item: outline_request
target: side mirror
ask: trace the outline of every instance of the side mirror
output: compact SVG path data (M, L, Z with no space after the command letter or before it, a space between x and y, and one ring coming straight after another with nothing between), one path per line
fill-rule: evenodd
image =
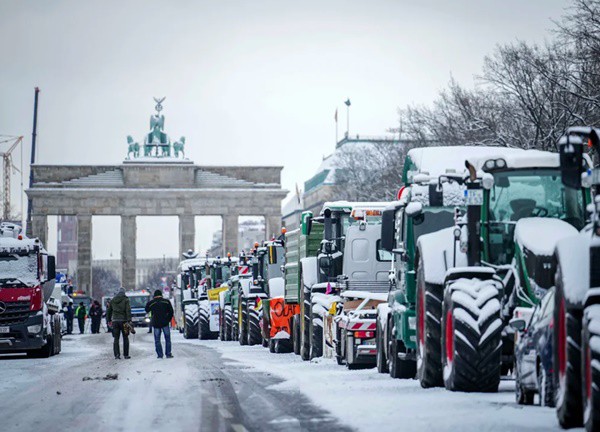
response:
M302 217L301 230L302 235L310 235L310 234L312 227L312 221L313 213L309 211L303 213L301 217Z
M512 328L520 332L524 332L527 324L525 320L521 318L515 318L510 321L509 324Z
M327 256L321 256L319 259L319 266L321 269L328 270L331 266L331 257Z
M396 209L392 208L390 209L385 209L382 214L381 237L381 248L389 252L393 251L395 240L395 215Z
M410 202L406 207L406 213L409 217L413 217L413 218L422 214L423 210L423 205L419 202Z
M562 183L567 187L578 189L582 186L581 176L583 163L583 142L580 137L567 135L561 139L559 146L561 175Z
M47 257L47 266L48 280L55 280L56 276L56 271L55 256L49 255Z

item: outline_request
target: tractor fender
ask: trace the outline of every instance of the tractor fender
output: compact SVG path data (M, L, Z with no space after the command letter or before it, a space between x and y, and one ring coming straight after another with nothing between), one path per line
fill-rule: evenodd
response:
M277 277L275 278L269 279L269 284L268 282L270 298L280 297L284 297L285 291L285 280L281 277Z
M301 264L302 275L304 282L305 287L309 288L316 284L318 280L317 257L307 257L300 260ZM304 289L304 287L301 288Z
M562 285L564 292L564 297L569 306L575 308L580 309L584 307L588 296L590 276L590 250L592 235L591 230L587 227L576 235L564 238L557 243L556 248L556 256L558 264L558 270L562 277Z
M440 285L444 284L446 272L453 267L467 267L467 261L466 254L461 252L458 244L454 238L454 227L450 227L431 233L420 236L417 243L418 253L423 265L423 271L425 282L432 284ZM454 262L454 248L456 248L456 262Z

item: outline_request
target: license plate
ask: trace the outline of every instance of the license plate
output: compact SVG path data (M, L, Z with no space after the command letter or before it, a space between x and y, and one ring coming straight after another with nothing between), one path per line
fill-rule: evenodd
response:
M479 189L470 189L472 190L467 189L466 191L465 189L466 199L466 204L469 206L479 206L483 204L483 190Z
M10 327L0 327L0 334L5 333L9 333L10 331Z

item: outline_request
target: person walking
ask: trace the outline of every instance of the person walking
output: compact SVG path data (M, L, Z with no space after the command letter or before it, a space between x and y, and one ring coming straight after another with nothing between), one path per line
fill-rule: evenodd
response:
M67 334L72 334L73 330L73 323L74 317L73 302L71 298L66 306L65 317L67 324Z
M102 316L102 308L100 304L97 300L94 300L92 305L89 311L89 316L92 322L91 327L91 332L94 334L98 334L100 331L100 327Z
M118 293L111 301L109 306L108 306L106 318L109 324L113 329L113 335L114 339L113 348L115 359L120 359L120 352L119 341L121 334L123 338L123 353L125 359L130 359L129 352L129 347L128 332L125 331L124 325L131 321L131 312L130 299L125 295L125 290L122 286L118 292Z
M146 304L145 311L151 313L151 324L153 328L156 353L158 358L163 358L163 351L161 343L161 333L164 334L165 342L165 353L167 358L172 358L171 345L170 330L169 326L174 313L171 303L168 299L163 298L161 290L157 289L154 293L154 297Z
M77 319L80 332L80 334L83 334L85 330L85 319L87 315L84 303L82 302L81 301L75 312L75 316Z

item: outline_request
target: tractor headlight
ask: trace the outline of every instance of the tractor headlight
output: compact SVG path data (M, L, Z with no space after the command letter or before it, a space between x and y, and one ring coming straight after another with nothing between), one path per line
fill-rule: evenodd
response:
M455 239L460 239L461 235L461 228L459 227L455 227L453 232Z
M491 160L487 160L484 165L487 170L490 170L495 168L496 166L496 162L497 161L489 159Z
M494 184L494 179L492 175L488 173L485 173L482 178L482 185L484 189L488 190L492 189L492 188Z
M503 159L497 159L495 162L496 167L502 169L506 167L506 161Z
M408 317L408 325L410 330L412 330L416 329L416 317Z

